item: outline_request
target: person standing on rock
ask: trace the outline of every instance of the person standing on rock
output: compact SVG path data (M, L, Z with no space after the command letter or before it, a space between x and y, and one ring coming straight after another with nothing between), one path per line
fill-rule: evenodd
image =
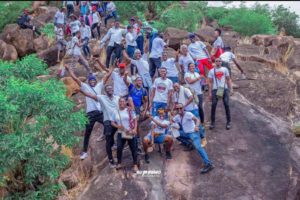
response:
M180 47L180 51L179 62L178 60L181 71L181 74L183 78L184 76L184 75L187 71L188 73L188 66L189 64L194 62L194 61L190 54L189 54L187 45L181 45Z
M192 141L193 145L196 149L201 157L205 165L201 170L201 174L207 173L207 172L211 171L214 167L214 166L211 161L210 161L206 152L202 147L200 141L200 137L202 137L201 131L199 129L199 119L194 116L191 112L184 111L184 109L183 105L179 103L179 104L176 105L177 115L175 115L173 119L171 116L171 122L173 122L177 123L181 126L182 130L181 132L180 130L180 138L188 139Z
M137 148L136 144L137 144L136 140L138 139L136 138L137 132L137 118L134 111L130 108L126 106L126 99L121 97L119 100L119 108L116 113L112 113L113 117L112 118L112 126L118 129L117 132L117 158L118 160L117 169L121 169L122 160L122 156L125 143L128 142L129 147L132 154L133 160L133 170L135 173L138 169Z
M173 89L173 84L171 80L166 77L167 71L165 67L162 67L159 69L160 77L156 78L153 84L152 90L151 91L150 100L149 111L152 107L152 116L157 116L157 112L159 108L161 108L169 110L171 105L171 101Z
M165 43L163 33L159 33L157 37L153 40L151 51L149 57L150 70L150 74L151 78L153 78L155 74L157 68L158 70L161 66L161 60L162 54L164 50L164 48L168 46L168 41L166 42Z
M85 21L83 20L81 21L82 27L81 25L80 29L83 45L83 47L82 47L84 54L86 58L90 58L91 54L90 55L89 41L91 37L91 30L89 26L85 24Z
M132 59L134 55L134 51L135 51L137 45L136 42L137 35L136 34L134 31L134 27L130 25L126 27L128 32L126 34L125 39L127 47L126 50L128 56ZM132 76L136 74L136 70L134 65L132 63L130 66L131 77Z
M54 27L55 31L57 45L58 47L57 61L59 64L60 60L60 52L62 52L65 48L67 44L66 40L64 39L64 35L63 24L59 23L58 22L57 26Z
M80 31L81 22L80 24L80 22L75 15L71 14L73 15L70 15L71 21L69 25L70 27L72 37L74 36L76 32Z
M112 53L114 52L116 56L116 59L119 59L120 61L122 49L121 44L123 37L124 34L126 34L126 30L120 27L120 23L118 19L116 19L113 27L109 29L105 36L102 39L100 43L100 49L102 49L108 39L109 41L106 51L107 52L106 61L106 67L109 68L109 65Z
M92 7L92 27L91 25L92 38L94 39L96 38L94 32L95 27L97 30L97 34L98 34L97 38L100 39L101 36L100 33L101 18L98 12L97 13L97 9L96 7Z
M54 25L57 26L60 24L62 24L64 28L65 24L66 26L66 17L65 15L66 9L67 8L63 7L61 9L57 11L54 17Z
M243 70L236 60L236 59L235 55L231 52L231 48L230 47L226 47L224 48L225 52L224 53L220 55L220 59L222 60L222 66L227 68L229 70L230 78L231 76L231 71L230 62L233 61L236 66L237 66L241 73L242 79L245 79L246 77Z
M158 108L158 116L152 117L154 116L149 115L150 118L152 122L151 123L152 128L150 132L145 136L143 140L143 144L145 155L145 162L147 163L151 162L149 160L148 148L153 146L155 144L164 144L166 152L166 159L172 159L171 150L171 148L173 144L173 140L171 136L166 134L167 130L168 126L169 128L170 123L165 117L166 114L164 109L160 108L159 110Z
M163 52L162 57L162 63L161 65L167 69L167 78L171 80L174 83L178 83L179 81L178 75L179 76L177 67L176 66L176 62L178 62L179 52L176 53L176 58L168 58L167 52Z
M119 101L120 97L115 95L114 96L114 91L112 85L106 85L104 89L105 89L106 95L96 95L93 93L89 93L82 90L81 91L84 95L93 99L100 102L103 113L104 119L103 118L104 124L104 133L106 141L106 152L109 160L110 166L114 168L116 166L113 158L112 149L115 143L114 141L114 137L115 133L118 129L113 126L112 127L113 114L118 112L119 106ZM113 68L112 68L110 72L111 74Z
M231 81L228 69L224 67L221 66L222 62L223 61L219 58L218 57L215 61L215 68L211 69L208 74L209 92L209 97L212 101L211 114L211 122L210 129L214 129L215 127L215 114L218 101L219 98L224 100L223 101L224 104L226 115L227 124L226 122L226 128L228 131L231 127L231 119L229 103L229 93L233 94L233 90Z
M86 126L83 145L83 149L80 155L80 159L84 159L88 156L87 151L88 153L88 147L91 133L96 122L100 122L103 126L103 114L100 103L97 101L87 96L86 97L86 111L89 122ZM81 82L79 78L74 74L73 70L66 65L65 66L66 70L67 70L74 81L79 85L81 90L85 92L90 93L97 95L101 95L101 93L103 86L107 81L109 76L105 76L102 81L97 82L97 80L95 76L91 75L88 77L88 84Z
M205 68L203 67L206 67L208 71L212 69L213 67L211 61L211 59L205 44L204 43L200 41L196 41L196 37L194 33L193 33L189 35L189 36L191 43L188 47L189 52L192 57L197 64L198 70L199 68L200 75L202 75L206 77ZM204 85L206 85L205 82Z
M211 58L213 63L215 59L220 57L221 54L224 53L224 45L223 41L221 37L221 33L222 33L220 29L216 28L214 32L215 34L216 39L213 44L213 48L211 52L212 57L211 55Z

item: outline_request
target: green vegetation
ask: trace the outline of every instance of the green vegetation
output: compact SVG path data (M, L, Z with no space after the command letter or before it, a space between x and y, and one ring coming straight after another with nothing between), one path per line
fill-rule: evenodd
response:
M45 34L49 39L50 41L54 41L55 38L54 25L53 23L47 23L46 25L42 27L41 32Z
M62 147L65 146L70 148L79 141L79 138L73 135L73 132L83 129L86 122L86 118L84 112L73 112L74 103L65 96L65 88L62 82L53 79L43 82L37 79L36 76L48 74L47 68L46 64L34 55L29 55L20 60L15 63L0 61L0 110L1 114L0 123L0 161L0 186L5 188L9 193L9 199L55 199L61 189L64 185L57 181L62 171L66 168L69 163L69 158L61 152Z
M17 19L25 8L29 8L32 2L33 1L2 1L0 4L0 14L1 12L0 19L0 32L1 32L5 25L8 24L12 23L16 23Z

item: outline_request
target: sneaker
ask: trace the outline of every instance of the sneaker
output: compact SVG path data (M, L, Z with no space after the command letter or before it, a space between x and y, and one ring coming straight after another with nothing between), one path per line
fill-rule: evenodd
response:
M132 169L135 174L138 170L139 170L137 165L136 163L133 167L133 169Z
M169 150L168 152L167 150L166 155L166 159L172 159L172 156Z
M112 168L116 168L116 164L115 164L114 160L110 160L109 163L110 167Z
M201 169L200 173L203 174L207 173L213 169L214 169L214 165L210 164L208 164L204 166L205 167Z
M209 127L210 131L211 130L215 128L215 124L213 123L211 123L211 125Z
M81 152L80 157L81 160L83 160L88 157L88 154L85 152Z
M149 159L149 155L147 154L145 154L145 161L146 163L150 163Z
M143 155L143 153L140 147L139 149L138 147L137 152L138 155Z
M231 122L228 122L226 125L226 129L228 130L231 129Z
M201 147L205 147L207 145L207 141L206 138L202 138L204 139L201 139Z
M117 164L116 169L118 170L122 168L121 164Z
M103 141L105 139L104 135L99 136L96 140L98 142Z

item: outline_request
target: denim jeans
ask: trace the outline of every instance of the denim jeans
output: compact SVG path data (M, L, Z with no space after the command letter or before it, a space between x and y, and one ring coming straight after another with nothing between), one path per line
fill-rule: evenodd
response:
M99 27L98 23L94 23L93 25L92 23L91 30L92 38L95 38L94 29L96 28L97 29L97 33L99 38L101 37L100 32L100 25Z
M149 58L150 71L150 75L152 79L155 74L157 68L158 70L161 66L161 58Z
M137 44L137 48L141 51L141 55L145 54L144 53L144 37L145 36L141 35L139 36L138 36L136 40Z
M135 49L137 47L128 45L126 51L129 57L132 58L133 58ZM131 64L130 67L131 71L131 75L138 73L137 72L137 68L136 70L135 65Z
M231 118L229 104L229 91L230 90L226 89L224 91L223 99L223 103L225 108L226 116L227 123L231 122ZM218 101L218 98L216 94L217 93L217 89L213 89L215 90L212 90L212 99L211 116L211 123L215 123L215 114Z
M111 18L117 19L117 13L118 12L114 11L112 13L106 16L104 20L105 24L105 28L107 25L107 21Z
M152 116L158 116L158 112L157 114L159 108L163 108L166 109L167 105L167 103L159 102L153 102L152 107Z
M113 158L112 152L112 148L114 144L114 135L117 130L116 128L111 125L111 121L107 121L109 120L105 121L104 122L104 133L106 141L106 152L109 160L112 160Z
M191 140L193 145L198 152L202 159L206 165L211 163L205 150L201 145L201 141L200 137L202 137L197 133L196 132L190 133L185 133L182 131L180 131L180 135L177 139L180 141L184 141L189 142L187 141Z
M83 40L83 51L85 56L88 57L86 56L90 55L90 50L88 45L89 39L90 38L85 37Z
M176 77L166 77L169 79L174 83L172 84L176 83L179 83L179 79L178 76Z
M198 94L200 95L197 95L199 101L198 106L200 118L201 123L204 123L204 118L203 103L203 94Z

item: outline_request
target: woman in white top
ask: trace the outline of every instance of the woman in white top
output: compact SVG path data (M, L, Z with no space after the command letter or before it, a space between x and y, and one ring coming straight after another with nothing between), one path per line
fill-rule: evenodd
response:
M95 38L94 31L95 27L97 29L98 37L99 40L100 38L100 32L101 18L98 12L97 13L97 9L96 7L92 7L92 24L91 28L92 38Z
M195 66L194 62L193 62L188 65L188 72L185 74L184 79L188 85L192 93L197 96L198 106L200 119L202 124L204 123L204 119L203 102L203 96L202 92L201 79L203 78L202 74L200 77L199 73L195 72Z
M137 135L137 119L134 111L126 106L126 99L121 97L119 100L119 107L118 111L113 114L112 122L112 126L113 126L118 129L117 134L118 132L117 139L117 156L118 162L117 169L121 168L122 156L123 151L125 143L128 142L132 155L133 159L133 165L134 163L133 169L135 173L138 169L137 162L136 133Z

